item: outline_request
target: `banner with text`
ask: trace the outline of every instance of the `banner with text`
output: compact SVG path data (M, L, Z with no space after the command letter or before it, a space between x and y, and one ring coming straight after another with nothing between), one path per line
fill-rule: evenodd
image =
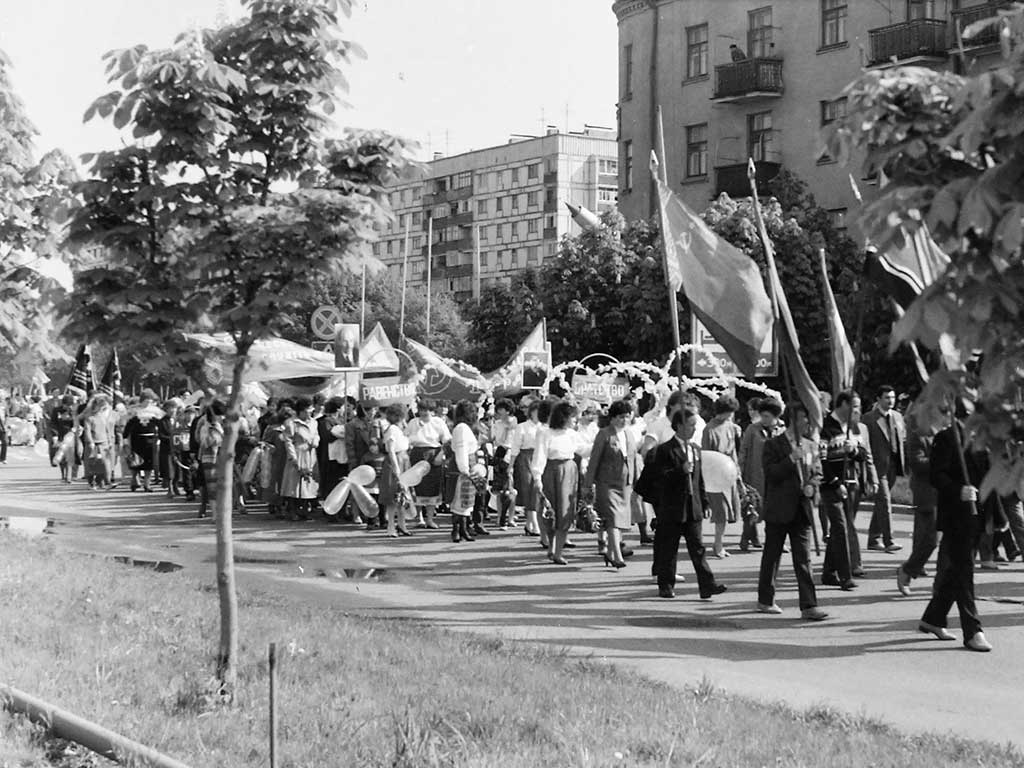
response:
M380 406L385 406L394 404L411 405L416 401L417 385L415 380L404 380L398 376L388 376L369 379L364 379L362 383L362 401L367 402L373 402Z
M690 353L691 365L691 377L712 377L718 375L714 367L705 359L708 354L714 357L724 375L743 376L739 369L729 356L723 346L716 341L710 332L692 312L691 315L691 344L702 347L706 354L696 351ZM778 347L775 333L771 332L766 338L757 357L756 364L756 374L757 378L778 376Z
M604 376L588 374L574 374L571 386L572 394L578 399L585 399L604 404L609 404L614 401L624 399L630 391L628 378L616 376Z

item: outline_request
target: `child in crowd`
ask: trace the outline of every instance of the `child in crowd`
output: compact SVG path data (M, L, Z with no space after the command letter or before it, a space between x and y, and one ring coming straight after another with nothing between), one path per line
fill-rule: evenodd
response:
M366 518L366 530L373 530L381 526L381 521L385 519L386 512L379 500L379 483L385 458L379 438L373 437L369 440L367 453L362 456L361 463L373 467L375 473L375 477L372 483L364 488L373 498L377 502L378 514L376 518Z

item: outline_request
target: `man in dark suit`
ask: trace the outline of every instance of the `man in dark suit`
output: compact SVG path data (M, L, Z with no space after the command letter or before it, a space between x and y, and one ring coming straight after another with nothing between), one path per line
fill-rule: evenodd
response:
M984 526L984 518L979 512L978 489L988 469L988 454L965 449L961 460L960 452L970 442L959 419L966 418L971 407L970 403L960 400L953 425L942 430L935 436L930 459L930 478L937 492L937 529L942 532L932 597L918 625L919 632L932 634L940 640L951 641L957 639L946 629L948 613L955 601L958 608L965 647L974 651L986 652L993 649L982 632L975 601L973 560L979 534ZM968 470L965 477L962 460Z
M675 598L676 568L680 538L684 539L697 576L700 598L706 600L728 589L717 583L706 559L701 530L702 521L711 514L701 472L700 449L693 441L698 417L695 408L685 406L671 416L671 425L675 435L659 446L648 458L635 490L654 506L657 524L654 543L654 572L658 580L659 596L663 598Z
M896 393L892 386L883 385L879 390L875 406L864 420L868 429L872 458L878 478L877 492L874 497L873 512L868 531L867 546L868 550L883 550L888 553L895 553L903 548L892 540L891 516L892 512L891 487L897 477L907 475L907 434L903 416L895 409Z
M765 524L765 545L762 553L758 590L758 612L781 615L782 610L775 602L775 581L785 541L789 537L793 564L798 586L801 618L818 622L828 617L818 606L810 563L810 543L813 520L813 500L817 493L821 475L821 468L817 444L810 436L810 423L806 408L800 403L791 403L786 410L787 431L770 439L764 445L763 462L765 489L763 517Z

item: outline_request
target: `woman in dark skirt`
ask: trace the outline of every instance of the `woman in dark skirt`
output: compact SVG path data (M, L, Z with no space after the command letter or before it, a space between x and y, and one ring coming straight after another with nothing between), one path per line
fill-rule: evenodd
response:
M562 554L570 527L575 519L579 474L576 457L580 452L581 444L578 433L574 429L577 416L576 407L566 402L559 402L553 406L547 428L539 434L531 465L532 473L537 486L541 488L545 507L543 521L549 535L548 559L559 565L568 564Z
M430 471L415 488L416 505L423 518L420 526L435 529L439 527L434 519L435 512L442 500L442 488L444 480L444 446L450 442L452 437L446 422L435 414L436 409L432 401L422 399L418 405L416 418L409 422L405 430L405 434L409 441L409 460L412 465L425 460L430 466Z
M626 566L621 547L622 531L630 529L632 520L631 507L632 487L638 475L639 463L636 441L628 426L633 406L627 401L618 401L611 404L608 413L609 425L598 431L582 486L585 493L593 496L596 511L601 520L603 530L607 536L607 549L604 556L606 565L622 568Z
M523 506L526 516L524 535L531 536L542 535L539 519L539 495L531 469L531 465L536 445L538 433L543 424L539 416L540 406L550 407L545 403L534 402L529 405L527 412L527 420L516 427L512 434L509 455L513 470L513 481L517 502Z

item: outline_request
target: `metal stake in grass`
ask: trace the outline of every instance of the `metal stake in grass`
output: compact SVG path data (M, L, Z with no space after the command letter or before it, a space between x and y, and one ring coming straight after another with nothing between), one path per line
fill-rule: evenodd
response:
M269 676L269 728L270 750L270 768L277 768L277 704L276 700L277 676L277 654L276 643L270 643L268 656Z

